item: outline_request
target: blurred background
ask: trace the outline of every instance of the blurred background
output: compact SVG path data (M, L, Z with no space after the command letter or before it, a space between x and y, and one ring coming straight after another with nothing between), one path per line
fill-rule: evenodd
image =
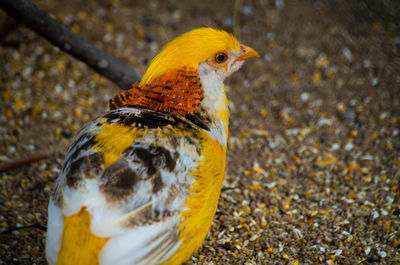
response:
M165 44L177 36L194 28L207 26L224 29L233 33L243 43L256 49L261 57L249 61L226 82L231 111L227 170L218 211L208 239L187 264L400 264L398 249L400 242L400 134L400 2L395 0L369 1L300 1L270 0L202 1L155 0L71 1L35 0L37 6L102 49L114 55L143 75L149 63ZM0 264L45 264L44 245L48 200L68 146L84 125L108 109L108 100L122 90L86 66L53 46L25 26L16 23L0 10L0 164L45 153L48 158L0 173Z

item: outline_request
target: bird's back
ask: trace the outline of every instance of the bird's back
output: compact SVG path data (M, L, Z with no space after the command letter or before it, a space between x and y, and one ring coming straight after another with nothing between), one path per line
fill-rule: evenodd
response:
M53 238L47 238L47 255L49 260L58 264L70 264L74 260L89 264L88 260L105 264L156 264L164 262L168 264L179 264L188 258L202 243L212 222L218 201L225 163L225 148L216 141L206 128L202 128L192 120L170 114L135 108L121 108L109 112L91 122L78 136L68 152L49 207L49 233ZM57 240L60 236L63 240L57 245Z

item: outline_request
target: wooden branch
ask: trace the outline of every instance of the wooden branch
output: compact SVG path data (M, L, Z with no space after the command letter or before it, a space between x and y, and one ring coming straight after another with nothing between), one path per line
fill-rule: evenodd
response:
M46 154L40 154L36 155L22 159L0 165L0 172L15 168L31 163L48 157L48 155Z
M68 54L85 63L96 71L101 75L109 79L123 89L129 89L132 83L139 81L141 77L131 68L119 61L116 57L97 48L86 39L74 33L64 25L54 19L44 12L40 10L33 4L27 0L0 0L0 8L18 21L22 22L28 27Z

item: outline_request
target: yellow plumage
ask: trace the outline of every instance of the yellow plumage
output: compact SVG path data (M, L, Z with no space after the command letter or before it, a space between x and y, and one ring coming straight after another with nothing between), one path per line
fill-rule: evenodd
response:
M84 207L80 212L64 219L63 236L60 249L60 253L58 257L57 265L66 265L70 264L79 265L96 264L98 255L101 250L110 238L99 238L92 234L90 230L90 215Z
M101 152L104 156L104 162L105 168L109 167L113 163L121 157L122 152L132 144L139 136L144 134L144 131L136 130L132 128L118 124L106 124L101 128L101 132L96 137L96 143L93 148Z
M229 75L240 68L244 60L258 55L253 49L241 44L229 33L208 28L200 28L184 34L165 46L159 55L154 58L140 84L134 84L131 90L119 94L110 101L111 110L91 122L77 137L68 152L54 192L50 200L46 248L49 264L136 264L180 264L188 259L201 245L213 220L217 208L225 167L229 112L223 81Z

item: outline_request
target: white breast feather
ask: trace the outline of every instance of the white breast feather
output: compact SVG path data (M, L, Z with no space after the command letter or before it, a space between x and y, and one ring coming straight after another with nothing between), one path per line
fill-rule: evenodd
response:
M224 74L216 72L207 62L199 63L199 71L200 79L204 89L204 98L201 103L202 108L209 114L213 121L210 127L210 132L213 137L218 140L221 145L224 146L227 144L227 137L225 133L225 125L220 118L220 112L227 111L228 109L227 101L224 89L224 85L223 82L225 77Z

